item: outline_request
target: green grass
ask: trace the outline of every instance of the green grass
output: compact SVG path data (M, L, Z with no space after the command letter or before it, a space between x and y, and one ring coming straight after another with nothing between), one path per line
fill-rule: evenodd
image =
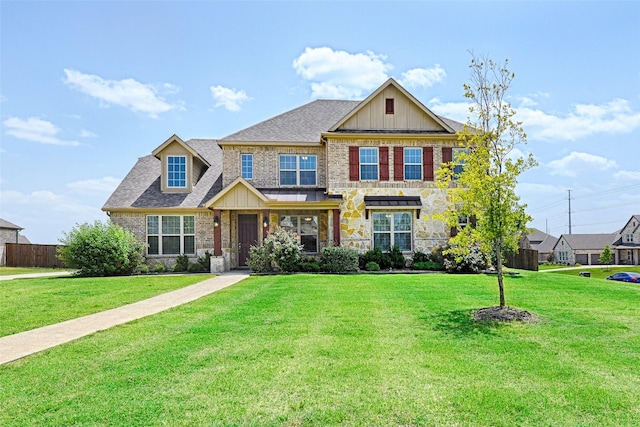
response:
M143 426L482 426L640 426L640 290L637 286L544 273L524 273L506 279L507 303L535 312L544 320L536 324L478 324L470 320L470 310L496 303L496 277L473 275L299 275L254 277L187 305L99 333L0 367L0 426L114 425Z
M600 268L595 268L557 271L552 274L560 274L579 277L579 272L585 271L590 273L592 279L602 279L613 274L617 272L633 272L640 273L640 266L618 266L604 267ZM551 274L550 272L545 274Z
M199 282L210 276L206 275L169 275L165 276L136 276L103 278L49 277L0 281L0 299L2 306L0 313L0 336L8 335L121 306Z
M0 267L0 276L14 275L23 274L36 273L61 272L65 272L70 271L65 269L45 268L35 268L13 267L6 267L2 266L4 267Z

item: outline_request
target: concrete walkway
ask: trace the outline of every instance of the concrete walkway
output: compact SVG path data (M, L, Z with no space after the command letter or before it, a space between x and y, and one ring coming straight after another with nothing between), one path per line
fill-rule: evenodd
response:
M0 338L0 365L8 363L24 357L44 350L111 327L145 317L195 300L214 292L232 285L249 276L247 272L234 272L222 274L193 285L120 307L82 317Z

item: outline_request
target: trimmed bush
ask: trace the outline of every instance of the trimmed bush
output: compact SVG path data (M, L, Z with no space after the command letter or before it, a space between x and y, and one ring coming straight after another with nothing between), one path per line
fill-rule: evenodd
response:
M406 266L406 260L402 253L401 249L397 246L393 246L390 252L388 253L390 261L391 267L397 269L404 269Z
M202 267L202 272L210 272L211 267L210 260L212 255L208 250L206 251L205 251L204 255L200 257L198 257L198 262Z
M165 265L161 263L158 263L154 265L153 270L156 273L163 273L167 270Z
M187 269L188 272L193 273L200 273L208 271L201 263L197 262L195 263L189 263Z
M339 246L332 247L327 247L322 250L320 261L320 267L322 271L330 273L346 273L358 271L359 263L359 257L357 251L351 248Z
M185 254L181 254L176 258L176 262L173 267L173 271L176 272L184 272L188 271L189 265L189 259L187 255Z
M316 273L321 271L320 265L316 259L311 257L308 257L308 258L301 261L298 268L299 271L304 272Z
M420 270L428 270L435 271L442 270L444 269L442 265L432 261L425 261L421 262L413 262L411 266L413 268L411 269Z
M389 255L382 252L379 248L375 248L366 252L360 256L359 261L359 265L361 269L366 269L366 264L372 261L378 264L381 269L388 269L391 265L391 261Z
M369 261L365 266L365 270L368 271L378 271L380 270L380 266L374 261Z
M487 264L485 255L478 246L473 246L467 254L463 256L456 256L452 253L444 253L444 266L447 272L456 273L478 273L486 269Z
M125 275L131 275L138 265L142 263L145 245L132 233L113 223L103 223L99 220L92 223L77 224L70 232L64 234L60 241L64 246L59 248L58 257L67 267L78 269L77 275L93 277Z

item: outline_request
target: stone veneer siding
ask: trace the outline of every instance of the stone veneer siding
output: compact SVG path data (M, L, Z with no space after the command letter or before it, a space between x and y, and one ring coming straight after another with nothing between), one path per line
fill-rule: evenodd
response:
M119 212L111 212L110 219L112 223L120 225L126 230L133 232L136 237L146 244L147 239L146 230L146 219L147 215L194 215L196 232L195 239L196 255L190 256L190 260L194 262L198 256L202 256L207 250L213 254L214 244L213 232L214 228L213 223L213 212L209 210L204 211L192 212L163 212L141 213ZM147 257L147 263L152 264L163 263L166 267L171 268L176 259L174 255L151 255Z
M394 181L394 147L433 147L434 172L442 164L442 147L458 147L459 145L455 140L395 139L382 140L374 139L346 139L328 138L327 145L328 161L330 166L328 170L328 192L335 194L342 194L343 200L341 207L341 245L355 248L361 253L373 248L373 212L386 211L382 209L369 210L369 219L366 218L364 196L420 196L422 204L417 220L415 209L405 209L412 213L413 251L429 252L435 247L444 245L448 242L450 230L442 221L432 219L433 215L444 212L448 205L447 191L437 188L435 181ZM349 146L370 147L389 146L389 181L349 181ZM388 211L399 211L403 209L394 209Z

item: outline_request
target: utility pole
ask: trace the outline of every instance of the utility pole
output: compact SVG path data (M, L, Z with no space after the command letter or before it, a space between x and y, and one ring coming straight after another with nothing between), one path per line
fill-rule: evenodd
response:
M572 222L571 213L572 215L571 206L571 191L569 188L568 193L568 206L569 224L568 223L569 231L570 236L572 233Z

